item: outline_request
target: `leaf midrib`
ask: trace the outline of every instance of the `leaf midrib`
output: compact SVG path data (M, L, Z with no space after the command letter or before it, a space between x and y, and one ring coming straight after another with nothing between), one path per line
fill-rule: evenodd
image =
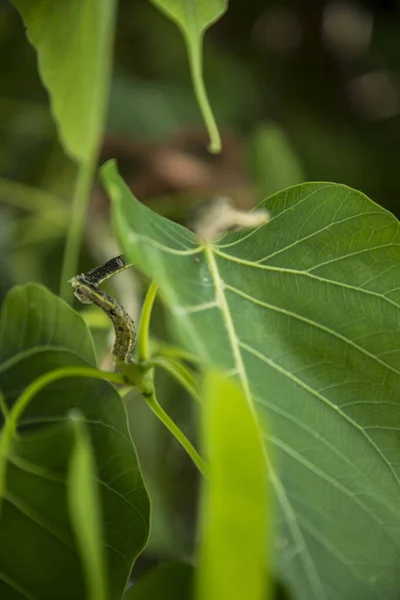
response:
M330 408L336 412L357 430L361 433L371 447L387 467L395 482L400 486L400 480L392 466L376 444L366 431L327 398L294 376L286 370L271 361L268 361L267 357L240 341L236 334L232 317L230 313L228 302L224 292L225 285L220 275L214 254L223 258L228 258L235 262L234 258L218 251L213 246L209 245L204 247L205 255L209 265L211 275L216 291L216 300L219 305L224 320L227 328L229 340L231 345L234 358L234 362L247 399L251 408L254 411L250 386L245 370L240 348L246 349L250 352L257 355L275 369L279 370L285 376L292 380L321 401L327 404ZM386 368L390 370L394 370L397 375L400 375L396 370L376 358ZM245 260L237 262L245 262L252 266L261 267ZM226 289L231 289L228 284ZM382 298L378 293L373 295L377 295ZM273 268L273 270L282 270Z
M216 300L220 307L221 312L227 331L234 359L234 361L245 396L249 404L250 409L258 422L256 413L252 398L249 381L246 373L233 321L224 291L224 284L219 272L217 264L214 256L215 248L210 244L204 245L204 251L216 292ZM283 485L273 467L265 450L264 454L271 480L283 512L285 516L294 541L299 550L300 558L303 563L305 571L308 575L310 583L314 596L317 600L321 600L321 593L327 599L323 586L307 548L306 544L295 514ZM303 547L304 552L300 551Z

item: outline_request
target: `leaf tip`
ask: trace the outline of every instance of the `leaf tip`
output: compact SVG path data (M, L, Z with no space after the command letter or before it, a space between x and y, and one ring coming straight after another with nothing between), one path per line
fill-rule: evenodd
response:
M110 177L118 173L117 164L117 160L113 158L108 160L100 167L100 173L103 180L104 180L108 177Z

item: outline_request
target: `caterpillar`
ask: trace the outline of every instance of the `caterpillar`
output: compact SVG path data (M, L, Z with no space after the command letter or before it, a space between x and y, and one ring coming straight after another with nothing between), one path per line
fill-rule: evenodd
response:
M73 277L70 281L74 290L74 294L83 304L94 304L100 308L110 319L113 325L115 337L112 353L115 358L126 363L132 362L132 358L131 353L136 341L136 328L134 322L122 305L109 295L98 287L102 283L118 273L130 267L133 263L128 263L123 255L119 255L105 263L85 273Z

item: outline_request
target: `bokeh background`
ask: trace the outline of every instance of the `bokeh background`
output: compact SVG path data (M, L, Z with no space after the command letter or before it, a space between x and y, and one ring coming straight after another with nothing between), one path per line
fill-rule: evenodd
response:
M115 41L114 71L107 125L99 162L116 156L121 172L139 199L158 211L184 223L195 204L217 195L231 196L239 207L250 207L282 188L309 180L340 182L358 189L400 217L400 4L394 0L372 1L338 0L232 0L228 12L206 33L204 53L205 80L223 139L223 153L217 157L206 152L207 137L193 94L184 44L178 29L147 0L120 0ZM76 169L61 148L50 113L48 98L38 75L35 52L26 40L21 18L8 1L0 1L0 261L0 300L12 285L35 280L58 292L63 248L69 221L70 202ZM195 538L195 503L196 475L183 453L148 414L138 399L133 398L129 414L154 504L152 538L147 556L189 557ZM81 259L83 271L119 253L108 223L108 201L99 184L94 184ZM196 410L174 382L161 375L162 400L183 429L192 436ZM133 314L137 313L143 282L130 274L113 284ZM92 328L101 360L106 359L109 330L101 315L89 310L84 316ZM163 313L159 306L154 328L158 337L167 337Z
M206 136L192 90L184 44L178 29L147 0L120 0L115 43L114 73L107 126L101 158L117 157L122 172L139 199L170 216L184 219L192 202L218 194L231 195L239 205L251 205L279 189L306 180L336 181L355 187L395 213L399 213L400 103L400 4L394 0L372 1L338 0L232 0L227 13L206 33L204 63L206 84L223 136L224 150L221 156L211 156L206 149ZM36 278L56 290L59 283L53 272L59 269L75 169L61 149L50 114L48 100L37 71L35 52L26 40L21 19L8 0L0 3L0 157L1 247L2 293L10 284ZM108 202L99 188L95 190L90 216L107 215ZM87 251L94 253L87 238Z

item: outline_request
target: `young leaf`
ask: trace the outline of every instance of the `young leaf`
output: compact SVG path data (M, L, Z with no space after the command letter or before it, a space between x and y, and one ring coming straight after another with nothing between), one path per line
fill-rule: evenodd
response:
M221 152L221 142L218 130L207 96L203 79L202 50L203 38L206 30L223 15L227 8L228 0L204 0L200 2L196 0L152 0L153 4L168 16L171 20L175 22L181 31L187 47L194 89L210 138L209 152L216 153Z
M108 596L107 589L107 581L106 564L102 539L102 519L98 486L96 475L96 467L90 440L83 417L79 413L70 415L75 435L75 442L73 446L68 477L68 500L70 516L80 552L86 583L86 600L107 600Z
M109 600L120 600L134 561L143 548L148 536L149 506L134 447L128 430L125 410L118 393L106 382L82 377L57 380L36 394L23 413L19 423L19 434L1 455L6 461L2 508L0 518L0 597L5 600L14 599L17 589L23 597L47 600L57 599L84 598L86 591L76 540L72 530L67 501L67 481L71 453L76 440L69 422L69 414L75 409L84 415L86 427L92 443L103 512L103 531L109 580ZM15 288L7 295L2 309L0 325L0 388L10 409L26 387L41 375L60 367L87 366L95 361L90 335L79 315L63 302L41 286L30 284Z
M204 483L203 503L200 524L200 536L199 567L197 581L197 600L218 600L222 598L233 600L266 600L266 549L270 536L266 539L269 508L264 453L260 432L252 408L238 385L215 372L206 373L204 389L203 432L205 451L208 461L207 478Z
M157 215L133 198L111 163L103 171L113 203L113 222L125 252L158 286L160 295L171 311L173 330L185 348L200 355L208 363L238 376L249 401L253 403L260 417L266 415L269 428L263 432L273 450L278 467L268 471L279 510L275 548L278 577L291 585L293 597L301 600L396 599L400 585L400 513L397 500L400 494L400 451L398 446L400 369L400 226L396 219L359 192L342 185L325 183L300 184L273 196L262 203L272 216L271 222L254 230L229 233L212 244L198 246L192 232Z
M22 17L27 28L27 35L38 54L39 71L44 84L49 92L53 114L58 126L61 140L66 151L71 157L81 162L86 162L92 156L98 145L104 120L111 67L112 39L114 22L115 0L70 0L55 4L46 0L12 0Z

